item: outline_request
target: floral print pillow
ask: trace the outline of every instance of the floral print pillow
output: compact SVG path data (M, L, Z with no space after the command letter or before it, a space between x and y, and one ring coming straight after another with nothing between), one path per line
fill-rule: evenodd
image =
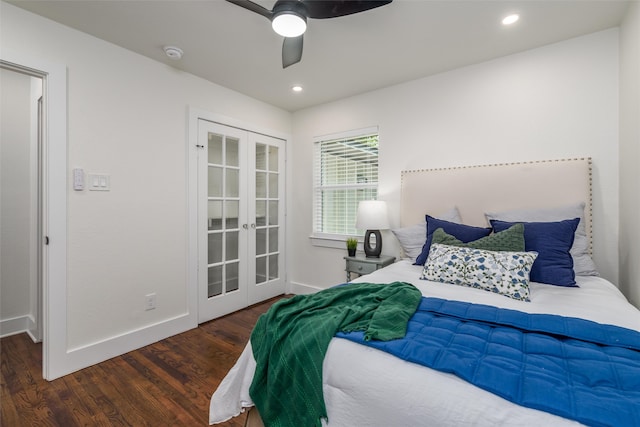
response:
M530 301L529 292L529 277L532 266L538 254L534 252L519 252L493 251L464 247L458 247L434 243L431 248L420 279L471 287L497 293L520 301Z

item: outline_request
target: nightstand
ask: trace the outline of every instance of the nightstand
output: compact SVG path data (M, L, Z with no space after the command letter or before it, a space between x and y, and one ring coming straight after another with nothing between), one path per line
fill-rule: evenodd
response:
M354 256L345 256L347 281L351 281L351 273L357 273L359 276L370 273L391 264L395 261L395 257L382 255L378 258L368 258L363 255L358 255Z

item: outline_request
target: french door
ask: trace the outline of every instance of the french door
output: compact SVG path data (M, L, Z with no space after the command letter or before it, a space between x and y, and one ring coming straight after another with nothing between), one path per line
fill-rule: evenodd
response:
M198 125L198 280L199 295L198 312L199 323L221 316L277 295L284 293L284 217L285 149L283 140L200 119Z

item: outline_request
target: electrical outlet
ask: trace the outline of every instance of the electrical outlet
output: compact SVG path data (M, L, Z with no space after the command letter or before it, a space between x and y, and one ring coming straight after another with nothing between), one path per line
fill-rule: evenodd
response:
M145 311L151 310L156 308L156 293L153 293L145 295Z

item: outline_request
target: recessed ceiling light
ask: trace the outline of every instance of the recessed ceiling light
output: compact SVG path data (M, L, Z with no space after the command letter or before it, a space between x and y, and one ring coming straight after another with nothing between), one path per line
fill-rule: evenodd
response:
M505 25L511 25L518 21L519 19L519 15L517 14L511 14L502 19L502 24Z
M167 57L168 57L173 60L179 60L181 59L183 55L183 51L179 48L174 46L165 46L163 49Z
M299 85L293 85L291 89L292 91L298 93L296 92L301 92L303 91L303 87Z

